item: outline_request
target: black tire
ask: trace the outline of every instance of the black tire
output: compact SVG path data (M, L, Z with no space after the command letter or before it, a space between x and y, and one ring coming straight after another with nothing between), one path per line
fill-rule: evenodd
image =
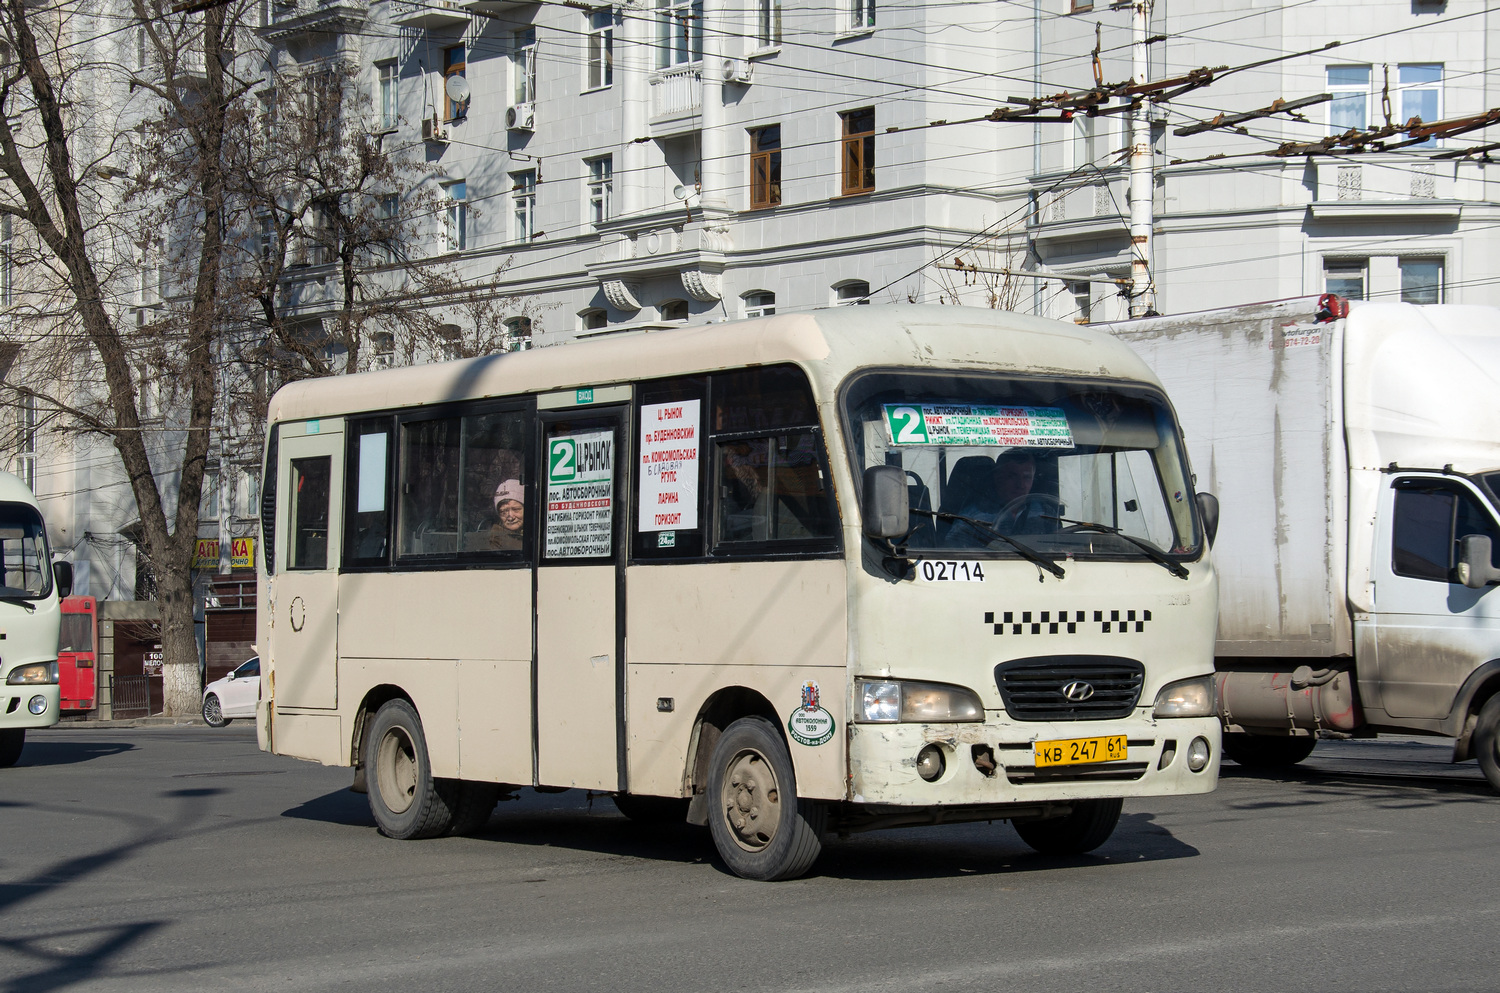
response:
M685 823L691 800L684 798L664 797L630 794L613 794L612 800L619 811L632 821L643 824L658 824Z
M1058 817L1014 821L1013 826L1024 842L1040 854L1056 856L1081 855L1092 851L1104 843L1113 833L1121 813L1123 800L1118 798L1077 801L1069 814Z
M453 835L467 835L475 833L486 826L499 799L501 788L499 784L473 781L458 781L458 796L452 824L449 833Z
M1317 741L1315 736L1256 735L1242 732L1232 732L1223 734L1223 755L1246 768L1259 769L1289 768L1307 758L1315 748Z
M819 855L828 812L823 804L797 796L794 768L786 746L775 725L762 717L746 717L733 722L721 735L713 750L708 779L709 826L717 850L730 870L745 878L766 881L791 879L805 874Z
M208 694L204 700L202 710L203 719L208 726L215 728L221 728L230 723L230 719L223 717L221 701L215 694Z
M0 729L0 768L12 767L18 760L23 750L25 738L25 729Z
M1472 740L1472 750L1488 782L1496 792L1500 792L1500 692L1488 700L1480 711Z
M375 715L368 734L365 759L369 804L379 830L389 837L401 840L428 838L444 834L453 826L461 789L459 781L433 778L421 721L413 706L404 699L393 699L384 704Z

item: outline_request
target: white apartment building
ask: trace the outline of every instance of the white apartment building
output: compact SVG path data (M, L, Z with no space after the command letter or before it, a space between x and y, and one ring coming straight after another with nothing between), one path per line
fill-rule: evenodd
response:
M438 258L528 304L510 319L539 346L624 326L708 322L866 302L953 302L1000 306L1072 321L1117 320L1128 313L1117 283L1132 268L1124 114L1031 122L982 120L997 107L1095 85L1115 83L1131 78L1130 8L1095 0L834 0L641 0L612 4L499 0L266 0L261 15L268 67L310 67L334 59L358 65L385 148L417 166L448 203L413 240L411 256ZM1339 156L1271 155L1279 146L1386 123L1464 117L1500 105L1485 56L1498 31L1480 0L1156 0L1150 19L1150 77L1157 81L1220 66L1211 83L1147 105L1155 148L1153 269L1156 309L1171 313L1330 291L1356 297L1498 303L1494 196L1485 156L1459 154L1494 137L1484 130L1398 151ZM64 527L91 537L73 553L101 559L80 573L80 592L129 597L132 587L118 532L133 516L105 449L35 469L40 489L70 496ZM1323 93L1329 100L1229 127L1178 137L1178 127ZM224 514L253 531L254 481L227 487ZM306 317L318 317L317 294L307 294Z

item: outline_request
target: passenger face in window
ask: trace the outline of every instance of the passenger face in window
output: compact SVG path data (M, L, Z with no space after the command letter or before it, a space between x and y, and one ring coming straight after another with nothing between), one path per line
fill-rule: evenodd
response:
M524 523L524 493L520 482L515 479L507 479L500 483L495 492L494 500L498 520L490 529L489 548L496 550L518 550L522 548L522 534Z

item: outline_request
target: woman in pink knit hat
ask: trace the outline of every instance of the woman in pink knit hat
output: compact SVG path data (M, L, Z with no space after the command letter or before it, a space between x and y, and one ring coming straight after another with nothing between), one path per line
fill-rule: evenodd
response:
M524 495L522 484L517 479L507 479L500 483L495 492L494 503L499 519L490 529L488 545L491 550L519 550L523 548L522 533L524 518Z

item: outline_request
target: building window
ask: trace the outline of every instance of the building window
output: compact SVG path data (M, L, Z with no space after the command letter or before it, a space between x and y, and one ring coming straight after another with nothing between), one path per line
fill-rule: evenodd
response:
M461 120L465 117L469 104L469 99L456 100L450 95L452 91L448 85L451 80L464 77L466 70L466 50L462 45L444 49L444 90L445 120L454 121Z
M377 64L379 121L382 130L390 131L397 127L399 115L398 89L399 69L397 62L392 60Z
M1351 300L1365 300L1366 294L1368 259L1328 259L1324 261L1325 279L1325 291Z
M1362 130L1368 126L1371 68L1368 64L1355 66L1329 66L1326 70L1327 89L1332 96L1329 112L1329 134L1341 134L1351 129Z
M22 396L22 432L20 458L21 477L33 494L36 489L37 431L37 402L35 394L27 392Z
M758 0L758 12L756 40L759 48L767 48L779 45L782 39L781 28L781 0Z
M265 260L270 260L276 252L277 238L274 216L268 211L259 214L259 243L260 259Z
M867 281L850 281L838 285L835 289L835 302L837 306L865 305L869 304L870 287Z
M383 331L375 331L371 337L371 366L378 369L391 368L394 364L395 339L393 332Z
M842 146L841 191L843 195L867 193L875 189L874 157L875 143L875 116L873 107L841 113L843 137Z
M15 271L14 256L13 221L11 215L2 215L0 219L0 306L11 307L14 302L14 275Z
M380 196L377 201L378 218L380 223L376 253L386 264L393 264L398 261L400 247L399 238L400 194L386 194Z
M536 178L536 170L528 170L511 174L514 227L514 240L522 242L530 241L535 236Z
M1075 323L1084 324L1090 323L1092 319L1092 287L1088 281L1067 283L1067 287L1073 299L1076 312Z
M1094 6L1094 0L1071 0L1071 4L1070 13L1081 13L1093 11Z
M1442 118L1442 92L1443 64L1405 64L1398 67L1398 82L1400 93L1400 115L1403 123L1419 118L1423 123L1432 123ZM1421 148L1436 148L1437 138L1430 138L1410 147Z
M1398 260L1400 272L1402 302L1414 304L1439 304L1444 302L1444 260L1440 258L1413 258L1403 257Z
M448 200L444 216L444 228L445 248L449 253L467 250L467 203L466 182L459 181L448 184L444 187Z
M506 330L506 350L512 352L530 349L532 344L533 332L533 323L530 317L522 315L506 319L504 323Z
M515 32L513 38L512 72L513 76L513 105L526 104L536 100L537 43L535 27L528 27Z
M760 209L781 204L781 136L779 124L750 130L751 151L750 162L750 209Z
M860 31L873 28L876 22L876 7L875 0L845 0L846 15L848 22L846 27L848 31Z
M583 330L597 330L605 328L608 324L607 311L600 309L585 310L580 315L580 323Z
M259 107L259 135L262 140L269 143L275 138L277 127L276 123L278 110L276 92L273 88L262 91L257 94L257 99Z
M604 156L586 161L589 173L589 211L592 222L596 224L609 220L612 215L612 156Z
M660 318L664 321L686 321L689 316L689 307L686 300L672 300L660 304Z
M614 13L612 8L601 8L589 12L589 27L587 39L588 59L588 72L587 87L593 89L612 86Z
M753 291L743 295L743 316L747 318L756 318L774 315L776 311L775 304L775 293L768 291Z
M702 32L703 0L656 0L658 27L657 68L663 68L700 61L702 57Z

